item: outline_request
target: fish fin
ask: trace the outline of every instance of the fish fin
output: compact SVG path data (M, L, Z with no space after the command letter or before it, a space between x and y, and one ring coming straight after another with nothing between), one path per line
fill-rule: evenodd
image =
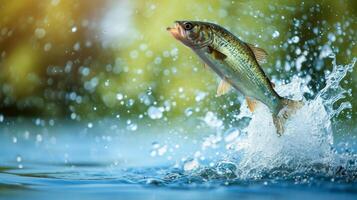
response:
M247 43L248 46L252 51L255 56L255 57L259 64L262 64L267 62L267 58L268 54L267 53L264 49L257 47L254 46L254 45Z
M286 122L296 111L302 107L303 107L304 103L301 101L296 101L288 99L283 99L281 104L279 107L281 108L274 114L273 115L273 122L276 128L277 133L280 137L284 132L284 126Z
M217 94L215 95L220 96L225 94L231 89L231 85L228 82L223 79L220 82L219 87L218 85Z
M251 112L255 112L254 111L257 103L258 102L248 97L246 97L246 101L249 109Z
M224 54L216 50L215 49L212 53L214 58L220 60L224 60L227 56Z
M209 47L208 53L212 54L215 59L220 60L225 60L223 59L227 58L227 56L219 51L215 49L210 46Z
M205 70L209 69L209 67L206 63L203 63L204 69L207 69Z
M283 134L284 130L284 126L283 126L285 122L285 119L281 118L276 115L273 115L273 122L277 132L278 136L281 136Z

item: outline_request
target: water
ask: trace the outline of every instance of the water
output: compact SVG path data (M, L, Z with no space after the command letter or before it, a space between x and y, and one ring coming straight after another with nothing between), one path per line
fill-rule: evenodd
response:
M294 78L289 84L275 86L281 95L306 102L304 106L287 123L284 135L279 137L275 132L270 113L264 105L258 105L257 110L252 115L243 102L237 119L250 121L248 125L229 128L225 128L222 120L214 113L210 112L198 119L150 124L144 120L138 124L129 120L105 119L94 122L74 122L34 119L14 119L1 116L0 157L0 199L52 199L77 198L96 199L100 198L147 199L181 199L185 198L204 199L233 199L242 198L261 199L265 198L276 199L355 199L357 194L357 157L356 130L344 130L333 134L332 119L352 106L343 98L350 93L340 86L340 82L354 67L356 59L350 65L339 66L334 63L334 69L326 78L326 86L310 100L305 100L303 94L309 92L305 78ZM152 119L160 121L163 108L151 107L149 112Z

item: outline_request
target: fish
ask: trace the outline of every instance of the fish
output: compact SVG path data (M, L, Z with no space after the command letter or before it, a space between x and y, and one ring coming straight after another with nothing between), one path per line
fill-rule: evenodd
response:
M261 65L267 62L267 52L263 49L243 41L220 25L208 22L196 21L175 21L175 26L166 28L173 37L191 49L204 63L205 68L209 68L219 76L221 80L217 90L217 96L225 94L233 88L245 96L249 110L253 113L258 102L265 104L269 109L272 114L273 121L277 133L280 137L284 132L286 121L299 109L305 104L301 101L297 101L281 97L274 89L274 85L265 73Z

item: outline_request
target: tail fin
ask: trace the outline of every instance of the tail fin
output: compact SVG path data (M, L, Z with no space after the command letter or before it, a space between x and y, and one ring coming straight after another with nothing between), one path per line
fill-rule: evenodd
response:
M284 126L288 118L292 115L299 109L304 105L302 101L296 101L288 99L283 99L281 104L278 108L277 113L276 111L273 115L273 121L277 131L278 135L280 136L283 134L284 130Z

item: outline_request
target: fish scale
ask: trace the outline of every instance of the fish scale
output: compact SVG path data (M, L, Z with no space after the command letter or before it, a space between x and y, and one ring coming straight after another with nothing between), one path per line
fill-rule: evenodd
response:
M243 47L244 43L240 41L236 37L236 41L229 39L224 38L225 34L221 34L224 36L218 35L221 33L214 30L214 35L213 46L219 50L221 50L230 54L227 59L227 64L237 73L239 73L232 77L239 78L237 77L242 77L243 74L247 76L247 78L250 82L241 83L242 80L234 81L228 81L231 82L238 82L238 85L242 85L236 87L243 93L249 93L256 94L256 92L246 91L251 84L250 91L254 85L258 87L261 91L268 90L269 92L269 96L275 97L276 96L275 92L270 90L268 83L264 84L265 77L261 75L261 71L253 65L257 65L256 61L249 58L246 52L248 49ZM271 102L266 102L271 109L274 109ZM262 97L258 96L257 99L262 100ZM244 87L243 85L248 85L248 87ZM264 95L260 95L265 97L265 92ZM247 67L247 65L253 67Z

